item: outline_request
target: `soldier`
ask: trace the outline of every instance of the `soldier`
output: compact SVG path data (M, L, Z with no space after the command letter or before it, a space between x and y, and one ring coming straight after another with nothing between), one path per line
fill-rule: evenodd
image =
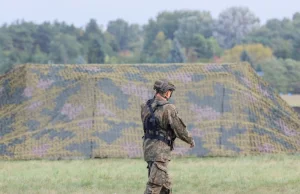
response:
M189 132L187 131L186 126L179 116L175 106L168 101L171 97L174 90L175 92L175 86L171 83L164 79L160 80L157 80L154 85L154 89L156 93L153 99L148 100L145 104L141 105L141 118L143 122L144 132L143 143L144 159L148 164L148 180L145 192L145 194L157 194L162 193L171 194L171 184L168 172L168 164L171 159L171 152L174 148L174 141L176 137L189 144L192 149L195 145L195 143Z

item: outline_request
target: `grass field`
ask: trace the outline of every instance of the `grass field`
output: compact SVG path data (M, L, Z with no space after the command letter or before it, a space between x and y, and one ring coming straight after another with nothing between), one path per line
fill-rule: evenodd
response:
M92 193L115 194L134 194L143 193L147 179L147 174L146 163L139 159L101 159L97 160L54 161L0 161L0 193ZM300 156L272 156L256 156L232 158L197 158L173 159L170 165L170 171L173 181L173 193L178 194L208 194L213 193L231 194L244 193L248 194L265 193L300 193Z
M282 97L289 105L294 107L295 106L299 107L300 105L300 95L281 95L281 99Z

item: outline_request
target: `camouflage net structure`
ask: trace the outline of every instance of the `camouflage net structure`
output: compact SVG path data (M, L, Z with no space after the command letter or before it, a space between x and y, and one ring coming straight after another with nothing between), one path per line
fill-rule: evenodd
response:
M196 148L192 149L177 139L174 154L178 156L228 156L247 155L265 153L299 153L300 147L300 123L297 113L282 100L276 92L263 81L247 63L238 64L153 64L131 65L34 65L30 64L22 65L0 78L0 159L67 159L109 157L142 157L142 141L143 131L140 116L140 105L155 94L152 88L155 80L159 78L167 78L173 82L177 88L172 98L188 128L195 138Z

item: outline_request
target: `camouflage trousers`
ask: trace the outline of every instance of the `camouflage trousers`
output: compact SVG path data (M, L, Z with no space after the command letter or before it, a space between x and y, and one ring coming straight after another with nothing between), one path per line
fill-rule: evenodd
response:
M148 181L146 187L145 193L143 194L171 194L171 181L168 173L168 169L167 167L169 162L160 162L157 161L153 162L148 162L148 167L147 165L148 171Z

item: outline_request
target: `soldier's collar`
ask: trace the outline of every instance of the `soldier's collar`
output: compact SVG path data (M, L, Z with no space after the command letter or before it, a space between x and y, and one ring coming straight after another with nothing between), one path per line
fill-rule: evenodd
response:
M167 103L167 101L164 97L157 95L155 97L156 102L157 101L166 101Z
M162 106L166 104L170 104L168 103L170 102L164 99L163 100L161 99L155 99L157 106Z

